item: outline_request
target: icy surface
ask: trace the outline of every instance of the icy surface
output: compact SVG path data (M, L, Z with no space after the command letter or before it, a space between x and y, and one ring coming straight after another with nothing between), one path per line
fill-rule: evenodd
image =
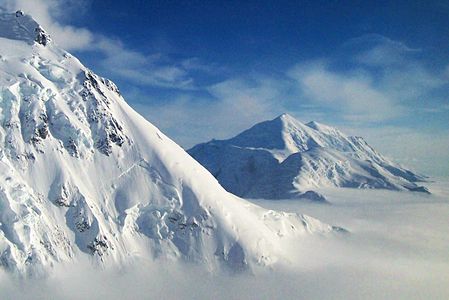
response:
M427 192L426 188L420 187L415 183L426 179L390 161L377 152L360 137L347 136L335 128L314 122L303 124L286 113L274 119L257 124L251 128L228 140L215 140L198 145L187 151L213 174L225 189L241 197L274 199L291 198L308 198L312 200L320 199L319 195L313 195L311 189L329 186L359 188L368 188Z
M283 258L282 243L315 233L329 233L336 229L312 218L294 213L288 214L260 208L225 191L212 175L177 145L127 105L114 83L96 75L81 64L76 58L56 46L33 19L19 12L15 14L0 14L0 267L21 274L36 274L45 273L59 262L76 261L81 257L89 257L94 263L117 266L139 257L200 262L213 269L223 266L235 270L244 270L257 265L263 266L270 265Z

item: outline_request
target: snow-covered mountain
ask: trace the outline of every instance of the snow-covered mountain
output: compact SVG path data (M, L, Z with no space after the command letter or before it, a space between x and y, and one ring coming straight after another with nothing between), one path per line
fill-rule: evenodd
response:
M395 190L406 190L428 192L425 188L419 186L415 183L424 180L423 176L418 175L391 162L373 149L361 137L347 136L335 128L314 122L304 124L287 114L283 114L273 120L262 122L228 140L215 140L195 146L187 151L212 173L225 189L241 197L274 199L291 198L304 198L321 201L325 199L312 190L317 187L330 186L360 188L375 188Z
M209 267L228 266L234 269L246 268L254 265L268 265L283 257L282 246L283 241L312 233L328 233L337 229L308 216L265 210L225 191L211 174L177 145L127 105L114 83L98 76L84 66L73 56L56 46L47 33L29 16L19 12L12 14L0 12L0 266L21 273L46 272L54 263L75 260L84 254L99 263L120 264L137 257L161 257L203 262Z

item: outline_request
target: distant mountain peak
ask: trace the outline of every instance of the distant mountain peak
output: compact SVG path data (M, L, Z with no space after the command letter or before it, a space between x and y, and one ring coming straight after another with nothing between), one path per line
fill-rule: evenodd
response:
M212 173L227 190L239 196L255 198L286 198L306 196L309 189L324 186L358 187L363 188L380 188L398 190L426 191L420 188L414 183L425 178L389 161L371 147L362 138L347 136L335 128L314 121L304 124L289 114L283 114L273 119L259 123L230 139L198 145L187 151Z
M241 147L247 147L271 150L279 161L282 161L290 155L297 152L302 152L317 147L324 147L332 145L341 148L346 148L343 150L349 150L350 141L346 136L337 129L314 121L304 124L288 113L284 113L273 119L261 122L253 126L227 141L214 141L218 143L226 143Z
M286 113L283 113L277 117L267 122L272 122L273 124L277 123L281 123L282 124L282 128L295 127L303 125L300 121L290 114Z

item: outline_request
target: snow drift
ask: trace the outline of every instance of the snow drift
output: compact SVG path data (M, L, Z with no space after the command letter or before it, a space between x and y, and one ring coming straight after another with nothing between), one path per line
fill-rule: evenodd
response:
M419 191L428 192L424 187L419 186L415 183L426 179L390 161L376 151L360 137L347 136L335 128L314 122L304 124L287 114L283 114L275 119L257 124L233 138L226 140L215 140L195 146L187 151L213 174L225 189L241 197L274 199L293 198L304 198L316 201L324 201L324 197L310 190L318 187L335 186L340 187Z

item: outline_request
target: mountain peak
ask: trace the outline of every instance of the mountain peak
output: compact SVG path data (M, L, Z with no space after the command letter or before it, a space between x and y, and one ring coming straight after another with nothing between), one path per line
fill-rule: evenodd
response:
M287 127L291 125L295 126L299 125L297 124L303 125L300 121L293 116L287 113L283 113L271 121L277 122L275 121L279 121L282 123L283 127Z
M212 143L234 146L242 148L257 149L268 151L272 154L281 162L293 153L302 152L318 147L335 147L342 151L351 151L352 145L348 138L336 129L316 122L312 122L305 124L301 122L288 113L284 113L273 119L261 122L244 131L231 139L222 141L215 141Z
M360 188L376 188L396 190L406 190L426 192L424 188L418 186L414 183L424 178L387 160L370 146L362 138L346 136L337 129L314 121L304 124L287 114L283 114L274 119L259 123L248 129L231 139L198 145L187 151L207 168L227 190L239 196L254 198L280 199L285 198L317 198L310 190L316 187L330 186Z
M297 120L294 117L287 113L283 113L276 118L274 119L289 120Z
M19 10L13 13L0 12L0 38L4 38L9 39L23 41L27 42L29 44L37 43L46 46L51 40L50 36L31 16L26 14L23 11Z

